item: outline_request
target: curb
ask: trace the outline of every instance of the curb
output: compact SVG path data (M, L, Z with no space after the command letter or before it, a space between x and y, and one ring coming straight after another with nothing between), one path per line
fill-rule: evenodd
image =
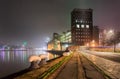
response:
M107 79L114 79L112 78L100 68L96 65L84 55L81 53L83 57L89 61L95 68L96 70L97 68L97 72L98 71Z
M67 61L71 58L72 54L71 54L70 56L66 57L59 62L54 65L51 67L41 75L37 77L39 78L36 79L46 79L47 78L53 73L63 64L65 64L63 63Z
M78 73L81 73L83 75L78 75L78 79L87 79L85 78L84 69L83 71L81 60L80 55L78 55Z

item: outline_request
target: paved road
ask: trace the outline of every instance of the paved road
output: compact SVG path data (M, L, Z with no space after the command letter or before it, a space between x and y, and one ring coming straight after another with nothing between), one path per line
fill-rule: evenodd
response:
M72 58L70 59L68 63L65 64L64 68L61 69L61 70L57 75L55 79L105 79L103 75L99 72L97 70L94 66L94 65L91 64L87 59L83 57L80 53L76 52L77 53L74 53ZM51 77L50 79L52 79Z
M118 53L103 52L98 52L90 51L86 50L88 51L83 51L82 54L84 55L96 65L106 73L113 79L120 79L120 54Z
M112 61L120 63L120 53L116 53L108 52L101 52L89 51L85 51L86 53L98 56Z
M57 77L56 79L77 79L77 71L78 73L77 64L77 54L75 53L71 59L65 66L63 70L61 72Z

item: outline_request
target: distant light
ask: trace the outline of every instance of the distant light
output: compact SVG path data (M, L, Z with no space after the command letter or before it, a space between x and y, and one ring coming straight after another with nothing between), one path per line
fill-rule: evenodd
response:
M84 25L82 23L81 28L84 28Z
M113 33L113 30L110 30L109 33Z
M44 48L35 48L35 50L42 50Z
M91 46L94 47L96 46L95 41L96 40L92 40L91 42Z
M65 46L67 49L68 45L68 44L66 44Z
M95 43L95 40L92 40L92 43Z
M48 37L46 37L45 42L49 42L50 40L50 38Z
M78 27L76 28L80 28L80 25L79 24L75 25Z
M89 28L89 25L86 25L86 28Z
M27 42L25 40L23 43L23 46L26 46L27 44Z
M47 50L47 48L45 47L42 48L43 50Z
M89 46L89 43L87 43L86 46Z
M92 47L95 47L95 44L92 44Z

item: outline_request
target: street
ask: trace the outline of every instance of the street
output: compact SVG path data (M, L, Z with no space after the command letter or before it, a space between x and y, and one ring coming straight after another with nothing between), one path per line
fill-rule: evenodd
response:
M89 62L86 58L81 55L82 54L78 52L74 52L76 53L73 53L73 55L71 59L62 67L64 68L59 68L56 72L52 73L55 75L51 75L48 79L105 79L105 75L97 70L95 66ZM56 73L57 71L57 75Z
M98 56L112 61L120 63L120 53L116 53L108 52L101 52L89 51L85 51L85 53L86 53Z
M82 54L86 57L101 69L107 74L111 77L113 78L111 79L120 79L120 72L119 74L120 70L120 54L118 53L114 53L110 52L112 53L108 52L98 52L86 50L85 50L81 52L83 53Z

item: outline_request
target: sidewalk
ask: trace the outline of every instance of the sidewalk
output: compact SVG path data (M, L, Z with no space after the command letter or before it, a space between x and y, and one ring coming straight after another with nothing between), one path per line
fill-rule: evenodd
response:
M105 78L102 73L99 72L94 66L95 65L93 65L84 57L80 54L81 53L76 52L72 55L74 56L68 61L69 62L65 64L63 68L58 69L59 71L59 73L55 76L57 77L53 79L105 79ZM47 79L52 79L50 77Z
M97 56L87 53L84 52L86 51L82 52L81 52L84 56L97 66L105 73L111 77L111 79L120 79L120 72L119 74L120 70L120 63L109 60L101 57ZM105 53L108 54L109 56L109 53ZM101 52L100 51L100 53L101 53Z
M91 63L89 62L91 61L89 61L84 57L80 54L81 63L83 68L86 79L105 79L104 75L96 69L96 67Z

